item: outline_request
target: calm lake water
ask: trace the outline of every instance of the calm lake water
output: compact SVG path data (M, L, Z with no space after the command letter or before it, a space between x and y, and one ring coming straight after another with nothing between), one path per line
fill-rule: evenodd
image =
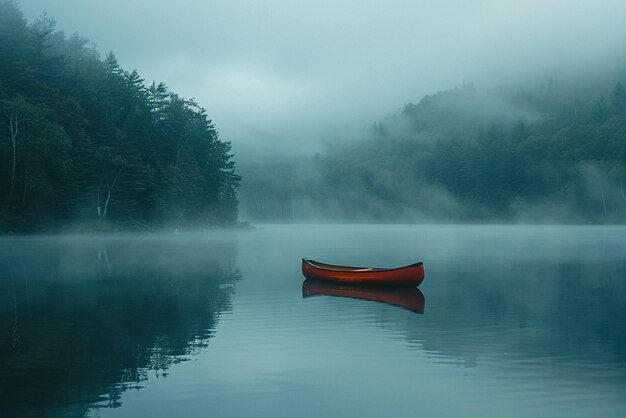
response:
M281 226L268 225L253 231L184 234L0 238L0 416L189 417L389 417L448 416L457 417L626 416L626 227L544 226L403 226L339 225ZM300 271L301 256L338 264L387 266L392 267L424 260L427 275L420 289L403 296L422 307L412 310L379 302L354 298L349 289L340 289L343 297L330 295L338 289L306 285Z

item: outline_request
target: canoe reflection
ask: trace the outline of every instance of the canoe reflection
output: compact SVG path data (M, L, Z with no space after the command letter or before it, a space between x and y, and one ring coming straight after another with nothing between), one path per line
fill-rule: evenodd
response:
M415 287L395 286L365 285L361 284L357 285L334 283L312 279L306 279L303 283L302 290L304 298L323 295L359 299L373 301L401 307L416 313L423 314L425 307L425 298L422 292Z

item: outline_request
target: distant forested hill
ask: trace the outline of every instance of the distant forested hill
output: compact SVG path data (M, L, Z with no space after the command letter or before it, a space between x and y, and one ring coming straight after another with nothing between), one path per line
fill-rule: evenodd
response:
M69 223L85 222L106 228L111 226L156 227L167 224L181 226L233 223L237 219L237 203L236 194L240 179L234 170L230 143L220 140L217 131L204 110L194 100L187 100L169 91L163 83L146 85L137 71L124 71L111 52L103 60L87 41L75 34L69 37L56 29L54 21L45 16L28 25L14 1L0 0L0 231L26 231L58 228Z
M305 161L268 163L273 167L273 178L254 175L262 167L249 164L242 170L249 180L242 191L242 209L249 219L278 220L326 219L355 221L416 222L444 221L455 222L543 222L626 223L626 93L617 76L593 79L561 82L554 78L525 87L481 91L468 82L463 86L424 97L418 104L407 104L400 113L374 125L360 140L338 143Z

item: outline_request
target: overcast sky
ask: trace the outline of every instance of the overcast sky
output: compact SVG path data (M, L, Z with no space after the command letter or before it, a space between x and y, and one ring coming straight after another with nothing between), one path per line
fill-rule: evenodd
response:
M125 69L137 69L147 81L163 81L174 91L186 97L194 97L204 106L226 140L231 140L237 153L271 143L310 144L322 139L356 131L402 108L405 103L418 101L423 95L459 85L465 80L474 81L478 86L551 72L572 65L586 65L616 55L625 38L626 0L394 0L376 1L354 0L269 0L259 1L227 0L20 0L26 18L31 21L45 11L57 21L57 27L69 34L75 31L94 41L103 55L112 49Z

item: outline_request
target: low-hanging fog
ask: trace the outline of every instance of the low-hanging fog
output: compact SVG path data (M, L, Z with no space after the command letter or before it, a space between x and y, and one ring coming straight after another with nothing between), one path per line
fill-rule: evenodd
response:
M287 2L211 1L155 2L146 0L97 2L78 0L20 0L26 19L33 20L44 11L56 20L58 28L68 33L76 31L94 41L103 54L113 49L124 68L138 69L145 79L162 81L185 97L194 97L205 107L225 138L233 142L237 154L247 155L248 146L255 151L278 144L294 149L308 146L311 141L359 129L425 95L471 80L478 85L517 81L520 77L541 76L575 67L595 71L611 57L624 52L620 47L626 31L621 18L626 12L626 3L619 1L484 1L469 2L454 0L436 2L397 0L383 2L335 1Z
M532 156L533 141L512 140L514 129L527 129L525 138L552 137L567 126L547 128L541 120L547 115L567 114L568 123L576 125L582 111L592 121L596 105L605 96L608 104L617 82L626 82L625 25L626 3L619 1L467 1L451 0L436 2L398 0L366 3L355 1L262 2L189 0L184 2L48 0L22 0L20 4L27 20L35 19L44 10L57 21L57 28L93 39L102 53L113 49L123 67L139 69L145 79L162 81L185 97L194 97L206 109L225 140L231 141L242 180L240 214L244 220L391 220L402 221L514 219L524 221L619 221L624 215L623 164L600 157L581 160L572 157L558 170L553 159L538 168L542 173L524 173L523 182L542 188L544 194L522 187L513 192L495 185L483 186L486 177L476 160L463 166L461 157L439 168L439 175L427 179L416 163L437 171L427 157L407 158L406 154L424 152L437 156L446 154L442 140L458 151L464 143L508 139L506 145L517 150L504 165ZM448 110L435 114L436 130L419 124L437 106ZM442 133L443 127L465 118L467 122ZM426 94L436 98L432 103L418 104ZM476 146L466 152L482 153ZM493 167L494 159L482 162Z

